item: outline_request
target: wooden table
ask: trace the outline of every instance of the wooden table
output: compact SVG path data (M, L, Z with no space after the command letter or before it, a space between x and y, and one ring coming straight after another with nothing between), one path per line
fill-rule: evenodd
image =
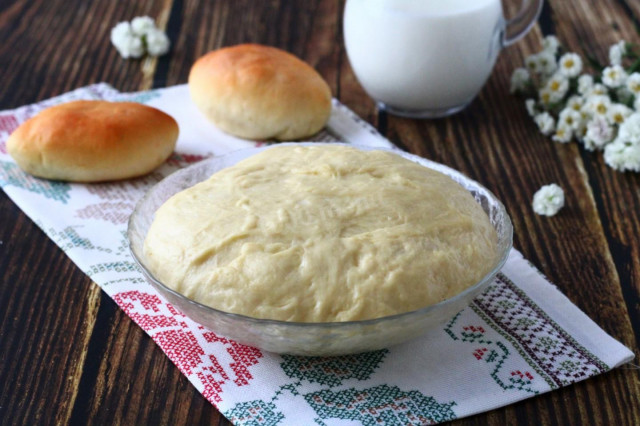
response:
M621 39L640 41L633 25L640 20L640 3L629 0L582 1L551 0L545 5L539 24L524 40L502 52L494 72L483 91L467 110L451 118L434 121L408 120L380 114L357 83L345 55L341 26L343 0L268 1L230 0L209 1L169 0L153 2L60 0L4 1L0 4L0 109L15 108L95 82L106 82L125 92L185 83L192 63L208 50L244 42L256 42L284 48L312 64L328 80L334 95L402 148L453 167L486 185L502 199L511 215L515 230L515 245L602 328L639 354L640 324L640 174L620 173L606 167L601 154L588 152L575 144L558 144L541 135L527 115L522 101L509 94L510 72L540 47L541 34L556 33L568 48L606 60L609 45ZM1 192L0 207L0 424L229 424L214 407L200 395L154 343ZM640 424L640 371L632 368L624 368L504 408L460 420L455 424ZM117 22L141 15L154 16L168 32L174 45L170 54L155 61L122 60L109 42L109 31ZM531 196L541 185L553 182L560 184L566 191L568 205L554 218L536 216L530 206Z

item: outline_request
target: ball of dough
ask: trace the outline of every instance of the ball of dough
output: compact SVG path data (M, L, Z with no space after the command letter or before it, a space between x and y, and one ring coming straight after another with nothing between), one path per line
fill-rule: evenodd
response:
M342 146L297 147L283 146L271 148L214 174L211 178L175 195L158 209L145 241L145 258L152 273L164 283L187 297L220 310L253 317L302 322L327 322L371 319L419 309L451 297L482 279L495 264L497 256L497 235L486 214L470 193L449 177L388 152L359 150Z
M192 100L204 115L223 131L247 139L299 140L317 133L327 123L331 110L331 93L327 84L311 66L291 54L276 48L253 44L243 44L210 52L195 62L189 76L189 87Z
M172 117L157 109L137 103L125 102L92 101L75 101L48 108L25 122L11 134L7 142L7 150L21 168L32 175L48 179L79 182L92 182L124 179L147 174L164 162L173 151L178 137L178 125Z

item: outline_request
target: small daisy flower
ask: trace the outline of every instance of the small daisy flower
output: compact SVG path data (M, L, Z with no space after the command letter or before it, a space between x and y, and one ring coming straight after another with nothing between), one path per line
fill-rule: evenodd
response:
M548 108L552 106L552 105L561 101L564 94L559 91L554 91L547 87L543 87L539 92L539 98L540 102L543 107Z
M612 143L607 145L604 150L604 161L611 167L620 171L628 171L640 172L640 144L634 144L617 140Z
M626 83L627 75L624 69L619 65L613 65L613 66L605 68L602 73L602 80L605 85L612 88L616 88L621 86Z
M616 103L611 105L607 113L606 119L612 124L617 125L621 125L625 120L628 117L632 114L633 110L632 110L624 104Z
M131 26L129 22L120 22L111 30L110 39L112 43L116 48L121 56L126 59L129 58L138 58L144 55L144 45L141 39L133 33Z
M582 74L578 79L578 91L582 96L586 95L590 92L593 87L594 83L593 77L592 76L587 74Z
M614 132L612 127L604 117L595 117L587 123L586 129L586 133L583 140L586 149L592 151L595 149L601 149L612 140Z
M168 37L165 32L156 28L151 30L146 33L145 38L147 46L148 53L152 56L160 56L166 54L169 50L170 46L170 42Z
M573 137L573 129L565 124L560 122L556 128L555 133L552 137L552 140L561 143L566 143L570 142Z
M635 72L631 74L630 74L627 79L625 84L627 89L636 96L640 95L640 73L636 72Z
M530 80L530 75L529 71L525 68L518 68L514 70L514 71L511 77L511 86L510 91L512 94L517 92L521 92L525 90Z
M640 113L636 112L627 117L624 121L619 127L618 134L616 140L623 142L628 142L636 145L640 145Z
M555 129L555 121L553 117L548 112L544 112L534 116L534 120L542 134L547 136L551 134Z
M633 106L635 111L640 112L640 96L637 96L634 101L634 102Z
M549 51L543 51L538 54L537 57L539 72L543 74L548 76L553 74L557 69L558 65L556 61L555 55Z
M555 184L544 185L534 194L532 203L533 211L539 215L553 216L565 205L565 199L564 192L560 186L554 183Z
M544 52L545 51L549 52L554 55L556 54L560 46L560 45L559 41L557 37L553 35L549 35L544 38L542 44Z
M537 113L536 105L536 101L533 99L526 99L525 104L528 114L532 117L536 115Z
M135 17L131 22L131 28L133 33L140 37L146 35L149 31L157 29L154 21L151 17L147 16L141 16L139 17Z
M592 86L590 92L589 90L588 96L592 96L599 95L608 96L608 90L606 86L600 83L597 83Z
M552 93L552 103L560 100L564 97L567 92L569 88L569 82L567 78L560 73L556 73L548 80L546 84L546 88Z
M611 66L621 65L623 56L626 54L626 44L624 40L622 40L617 43L611 46L609 50L609 58Z
M591 95L586 101L583 107L587 112L595 116L601 116L605 119L607 115L611 105L611 101L609 97L605 95Z
M538 58L538 54L534 54L529 56L525 59L525 65L528 70L531 74L537 74L541 71L539 62Z
M570 97L569 97L566 102L566 108L572 109L579 112L581 111L584 100L585 99L580 96L575 95Z
M578 76L582 70L583 65L581 57L575 53L566 53L560 58L559 63L559 71L565 76L571 78Z
M570 107L567 107L560 112L558 120L558 127L562 126L566 126L572 130L578 130L582 123L582 116L580 112Z

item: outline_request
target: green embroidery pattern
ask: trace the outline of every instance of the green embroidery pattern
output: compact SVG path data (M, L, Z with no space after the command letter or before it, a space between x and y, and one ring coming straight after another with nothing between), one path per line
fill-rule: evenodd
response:
M419 425L434 424L455 419L456 415L451 408L456 402L439 403L432 397L426 396L416 390L405 392L395 386L382 385L362 390L357 390L353 388L336 392L329 390L325 390L304 395L307 401L322 419L334 418L359 421L365 426L384 425Z
M360 380L365 380L369 378L389 351L386 349L382 350L353 355L334 357L307 357L284 355L282 356L283 360L281 366L286 375L292 378L306 380L312 383L318 383L322 385L335 386L340 385L342 381L354 378Z
M88 266L90 267L84 272L90 277L91 277L99 273L110 271L121 273L134 272L142 273L141 271L136 263L129 261L120 261L114 262L101 263Z
M237 423L246 426L272 426L277 425L280 421L284 419L284 415L280 412L276 411L276 406L272 403L267 403L261 400L240 403L234 406L234 408L224 413L225 417L233 423Z
M87 250L96 250L111 253L112 249L94 245L90 240L81 236L73 226L68 226L61 231L57 231L53 228L47 229L47 234L64 252L74 248L79 248Z
M0 162L0 187L9 186L9 185L21 188L37 194L41 194L47 198L67 204L70 199L70 193L71 188L68 183L55 181L51 181L35 178L23 172L16 164L8 162Z

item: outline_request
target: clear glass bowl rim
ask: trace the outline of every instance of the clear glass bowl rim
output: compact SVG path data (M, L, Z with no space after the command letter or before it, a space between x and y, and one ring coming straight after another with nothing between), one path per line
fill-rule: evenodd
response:
M251 154L246 156L254 155L266 149L279 146L322 146L322 145L351 147L365 151L378 150L392 153L403 157L426 167L442 172L460 183L471 184L478 190L482 192L496 204L503 219L504 239L498 242L499 256L493 268L479 281L456 295L435 304L414 310L387 316L362 320L338 322L298 322L259 318L223 311L200 303L187 297L165 285L154 276L145 265L142 259L130 245L130 251L135 261L140 267L147 278L162 289L185 303L192 305L200 310L204 310L233 319L262 326L269 325L280 327L308 329L324 328L329 329L370 326L380 323L415 316L421 316L426 314L430 311L464 298L470 293L474 293L478 287L484 286L488 281L492 281L505 264L512 246L513 230L511 221L502 202L487 188L454 169L444 165L401 150L383 147L362 146L354 144L340 143L304 142L282 143L255 148L248 148L229 152L225 154L206 159L172 173L156 184L138 201L128 221L127 236L130 244L133 224L142 205L152 196L154 191L168 179L174 179L181 174L190 174L194 169L204 167L209 162L220 161L224 157L246 152Z

